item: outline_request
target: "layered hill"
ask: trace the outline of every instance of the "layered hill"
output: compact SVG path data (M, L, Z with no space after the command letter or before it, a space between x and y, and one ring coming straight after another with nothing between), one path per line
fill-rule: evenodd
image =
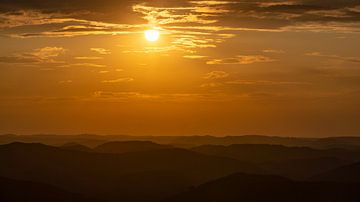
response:
M318 175L314 177L313 176L313 180L323 181L342 182L353 182L360 183L360 162L358 162L353 164L340 167Z
M55 202L100 202L100 200L91 199L80 195L71 193L50 185L49 185L27 181L16 180L0 177L0 201L7 202L50 202L48 201Z
M319 174L360 160L360 152L351 150L341 149L317 149L306 147L289 147L280 145L246 144L234 144L229 146L215 145L205 145L193 148L191 150L208 155L233 158L242 161L255 163L269 173L283 176L294 179L306 179Z
M39 142L45 144L59 146L71 142L76 142L87 146L94 147L107 142L116 141L151 141L160 144L175 145L173 146L188 148L207 144L216 145L247 144L260 144L281 145L295 147L309 147L322 149L331 148L343 148L355 150L360 150L360 137L339 137L317 138L280 137L274 136L247 135L218 137L214 136L137 136L115 135L93 135L89 134L73 135L48 135L44 134L38 135L17 135L10 134L6 135L0 135L0 144L7 144L13 142L21 142L32 143Z
M307 182L293 181L282 177L266 175L253 175L238 173L206 183L198 187L163 201L164 202L220 202L268 202L272 201L281 202L317 202L321 201L334 202L356 202L360 200L359 189L359 184L349 184L325 182Z
M210 156L182 149L175 149L175 148L141 152L135 152L120 154L107 154L92 152L85 152L69 150L40 144L13 143L0 146L0 176L23 180L45 183L59 187L67 191L75 193L86 194L93 197L115 201L133 201L156 200L177 193L204 182L236 172L261 172L256 166L236 160L227 158Z
M116 153L121 154L119 153L135 152L154 151L154 150L169 149L171 148L171 146L154 143L150 141L117 141L113 142L108 142L100 145L94 148L93 150L97 152L104 153Z

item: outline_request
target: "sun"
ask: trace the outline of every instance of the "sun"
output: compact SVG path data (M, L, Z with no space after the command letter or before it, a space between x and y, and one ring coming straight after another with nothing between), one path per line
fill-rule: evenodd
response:
M145 37L148 41L153 42L157 41L158 40L160 36L160 32L157 30L152 29L150 30L146 30L145 33Z

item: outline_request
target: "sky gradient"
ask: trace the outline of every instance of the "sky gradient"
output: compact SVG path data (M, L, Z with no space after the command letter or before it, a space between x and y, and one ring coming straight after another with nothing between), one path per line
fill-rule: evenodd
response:
M360 0L305 0L283 1L270 0L248 1L126 0L61 0L0 0L0 133L16 133L21 134L44 133L70 134L83 133L142 135L236 135L251 134L297 136L325 136L360 135ZM150 42L145 39L144 30L155 29L160 31L159 41Z

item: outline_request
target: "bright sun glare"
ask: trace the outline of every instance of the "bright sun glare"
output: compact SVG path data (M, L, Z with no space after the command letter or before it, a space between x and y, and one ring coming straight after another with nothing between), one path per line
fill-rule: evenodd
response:
M146 30L145 33L145 37L148 41L153 42L157 41L158 40L160 36L160 32L157 30Z

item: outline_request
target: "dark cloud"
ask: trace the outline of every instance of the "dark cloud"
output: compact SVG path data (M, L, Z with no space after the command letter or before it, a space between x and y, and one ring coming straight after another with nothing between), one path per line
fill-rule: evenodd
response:
M101 0L33 0L0 0L0 12L8 12L13 14L19 11L24 10L33 10L48 14L55 13L60 14L64 14L71 17L89 20L99 20L108 22L125 23L133 22L137 22L141 19L132 12L132 6L137 3L141 3L143 1L133 0L123 0L119 1L115 0L107 0L106 2Z
M327 8L319 6L313 5L306 5L300 4L290 5L282 4L284 5L279 4L281 5L277 5L262 7L256 9L256 10L264 12L271 12L290 13L301 13L314 10L322 10Z
M360 16L360 1L356 0L325 0L321 1L309 0L281 1L275 0L241 1L207 1L169 0L160 0L156 1L146 0L109 0L105 2L101 0L64 0L60 1L50 0L0 0L0 28L7 28L7 30L2 30L2 34L21 37L54 36L58 37L65 36L73 36L93 34L112 34L133 33L138 31L139 27L130 27L134 25L156 24L166 29L171 26L199 28L206 25L214 27L213 31L223 31L222 27L227 27L233 30L247 29L260 30L298 30L312 31L308 29L326 28L326 23L338 23L331 27L331 31L342 30L346 29L348 33L352 26L359 28ZM306 26L311 23L319 23L315 26ZM25 26L33 26L27 30ZM129 27L119 26L125 24ZM96 24L101 23L112 23L110 24ZM354 26L348 23L355 23Z
M357 6L360 6L360 1L356 0L331 0L317 1L313 0L291 1L270 1L262 0L264 1L250 2L244 2L240 1L227 5L227 9L231 11L219 17L218 24L230 26L233 25L240 25L244 27L253 28L271 29L272 28L277 29L288 26L294 25L298 23L316 22L321 23L327 23L331 22L346 23L360 22L360 15Z

